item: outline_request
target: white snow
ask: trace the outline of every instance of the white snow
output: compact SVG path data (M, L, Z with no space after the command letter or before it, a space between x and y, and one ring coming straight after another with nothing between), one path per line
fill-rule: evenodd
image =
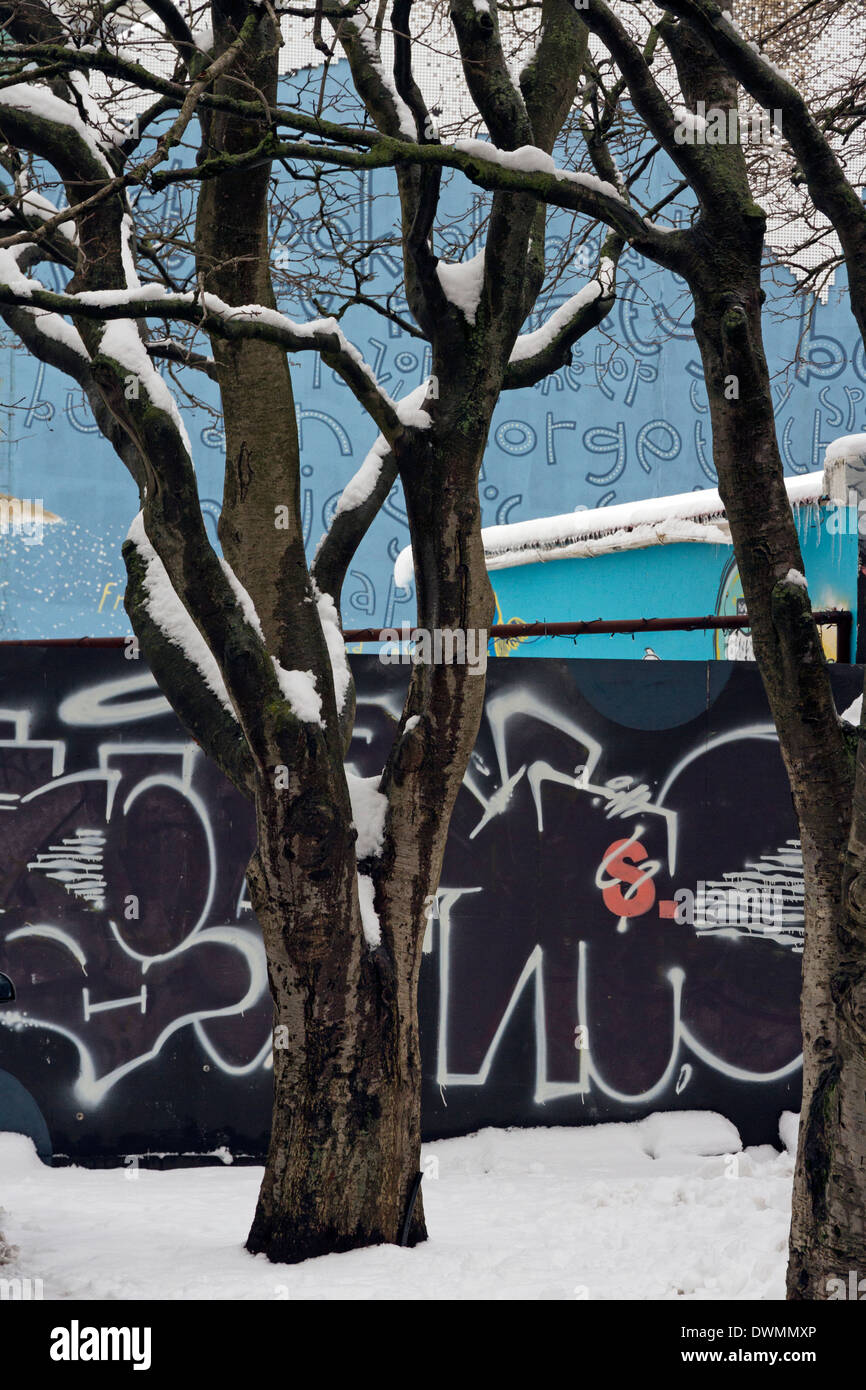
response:
M28 190L21 193L20 203L22 212L26 215L47 221L58 215L62 210L36 190ZM74 222L70 220L59 224L56 230L73 245L77 245L78 237ZM10 220L14 215L12 207L5 207L0 212L0 221Z
M488 571L542 561L610 553L614 551L643 548L656 544L694 542L731 545L731 541L720 496L716 489L702 489L691 492L482 528L482 538ZM823 471L784 479L792 507L816 502L824 495L825 481ZM413 577L412 547L407 546L399 553L394 566L394 582L405 588Z
M25 311L31 314L39 332L70 349L85 361L90 359L83 341L75 328L58 314L36 309Z
M377 483L383 463L390 450L390 445L385 436L380 433L361 465L343 489L334 512L335 516L361 506L371 494ZM427 379L395 403L396 412L403 425L421 429L429 429L432 423L429 413L421 407L426 398L429 386L429 379Z
M410 110L399 94L388 68L382 60L377 46L375 22L362 10L358 10L350 24L354 28L371 64L375 70L379 79L388 91L397 119L401 135L405 139L413 141L418 138L414 119Z
M323 333L336 336L340 347L374 378L371 370L358 349L346 339L338 321L333 317L297 322L272 307L256 303L233 305L212 293L186 292L170 295L165 286L159 282L137 283L125 289L111 289L81 292L77 297L82 303L98 306L122 306L144 300L154 300L156 312L162 310L157 301L165 300L168 313L173 305L200 305L213 315L243 321L259 321L294 337L296 347L304 340L311 340Z
M17 258L12 249L8 248L0 248L0 283L4 284L17 295L24 297L29 297L33 290L42 290L44 287L40 281L25 276L18 265Z
M432 419L428 411L422 408L422 404L426 400L430 382L428 378L394 404L401 424L418 429L429 429L432 424Z
M807 588L807 582L804 575L799 571L792 568L788 570L783 582L799 587Z
M146 534L142 512L138 512L130 527L127 538L133 542L145 566L144 586L147 594L147 607L150 617L172 643L179 647L200 672L208 686L226 710L234 716L234 711L215 658L172 585L169 575Z
M790 1111L784 1111L780 1117L779 1124L779 1136L786 1151L793 1159L796 1155L800 1115Z
M358 873L357 878L361 920L366 943L372 949L379 945L381 941L381 926L374 904L374 885L370 876Z
M338 714L342 711L345 705L352 678L336 605L331 595L320 592L314 583L313 591L330 661Z
M562 169L557 166L553 157L538 147L531 145L524 146L512 151L503 150L488 142L477 139L462 138L453 141L453 148L472 157L488 161L517 172L529 174L539 173L553 176L558 180L571 182L624 204L624 200L614 185L589 173Z
M246 621L253 629L261 640L264 641L263 629L252 599L250 595L235 573L228 561L220 556L220 565L228 581Z
M311 671L286 670L276 657L272 657L280 688L295 717L302 721L324 727L322 718L321 697L317 689L315 674Z
M127 538L133 541L146 565L145 586L148 596L148 612L153 620L173 643L181 648L189 659L200 671L209 687L227 710L235 714L217 663L208 646L173 587L169 576L146 534L142 512L138 512L129 530ZM321 704L314 673L310 671L286 670L276 657L270 656L280 689L296 718L323 727ZM252 599L226 560L220 559L221 566L247 622L260 638L264 642L263 630Z
M360 467L345 486L335 509L335 516L361 506L373 492L379 477L383 462L390 450L390 445L386 438L380 434L364 459Z
M445 297L461 311L469 324L474 325L483 287L484 269L484 251L482 250L465 262L449 263L440 259L435 269Z
M720 1117L694 1111L654 1115L636 1124L484 1131L423 1146L423 1188L429 1240L412 1251L385 1245L281 1267L243 1251L263 1172L259 1167L227 1166L167 1170L52 1168L40 1164L29 1139L0 1134L0 1185L4 1201L3 1233L21 1252L2 1274L43 1279L45 1299L488 1300L725 1300L783 1299L793 1158L766 1145L741 1151L737 1131Z
M75 107L55 96L45 88L22 84L16 84L0 89L0 104L73 129L87 146L89 151L109 177L114 177L114 172L91 131L82 120Z
M682 1153L701 1155L727 1154L739 1151L742 1146L737 1127L717 1112L688 1111L656 1112L655 1114L626 1127L637 1136L646 1153L656 1159Z
M83 341L75 328L57 313L22 306L31 315L38 330L47 337L63 344L87 362L89 357ZM34 290L44 290L45 286L38 280L24 276L18 264L18 256L23 254L28 248L23 244L13 248L0 248L0 283L6 284L15 294L28 298Z
M173 394L152 362L141 339L135 322L130 319L120 319L107 322L100 341L100 351L120 364L130 376L135 378L147 393L154 405L170 417L176 428L189 458L193 458L192 445Z
M73 297L83 304L98 307L128 306L143 301L166 299L166 287L158 282L139 283L130 287L99 290L83 291ZM191 302L189 295L174 296L179 303Z
M294 321L276 309L259 304L231 305L212 293L187 292L168 296L165 286L156 282L140 283L134 266L130 241L131 227L124 226L122 258L129 283L126 288L83 292L69 297L70 307L74 300L92 307L122 307L143 304L153 305L153 313L171 317L173 306L199 305L213 315L232 321L263 323L283 334L285 344L295 350L329 347L319 340L325 335L335 338L337 351L352 361L376 389L381 399L399 412L399 407L381 387L374 372L359 350L344 334L337 320L332 317L302 323ZM110 320L105 334L114 329L111 340L114 357L142 379L156 404L170 411L183 431L183 426L170 392L144 350L133 320ZM24 277L13 258L11 263L0 258L0 283L5 283L23 296L43 287L41 282ZM134 334L151 372L146 380L141 356L132 339Z
M296 717L305 722L312 722L324 727L321 715L321 697L317 691L315 674L310 671L286 670L275 656L270 658L282 693ZM252 598L227 561L221 558L220 563L246 620L264 645L265 639L263 629ZM346 676L348 678L348 666L341 637L341 654ZM333 669L334 656L326 627L325 634ZM335 669L335 687L337 683L337 674ZM334 622L336 622L336 613L334 609ZM322 617L321 605L319 611Z
M825 465L841 459L847 460L858 459L866 455L866 434L861 433L842 436L832 441L827 447L825 453Z
M861 717L863 696L859 695L840 716L840 720L849 724L855 727L859 727Z
M380 855L384 844L384 831L389 799L379 791L380 775L360 777L346 767L346 775L352 810L353 823L357 832L356 855L359 860Z
M550 344L559 332L570 324L580 311L598 299L602 292L602 284L600 278L591 281L551 314L547 321L534 331L520 335L516 341L509 358L510 362L519 362L535 356Z
M795 82L791 75L771 60L755 41L749 40L748 42L749 46L761 59L766 66L777 76L791 85L796 86ZM732 22L731 27L736 29L736 27Z
M132 290L141 288L141 282L138 275L134 258L135 228L130 214L126 211L121 218L121 257L127 288Z

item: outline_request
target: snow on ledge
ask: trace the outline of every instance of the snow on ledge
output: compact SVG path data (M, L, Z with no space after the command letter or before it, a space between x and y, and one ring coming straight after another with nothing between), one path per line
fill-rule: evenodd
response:
M847 462L853 460L861 458L866 454L866 434L859 433L842 436L832 441L827 445L825 453L825 467L840 460Z
M722 502L717 489L702 490L483 528L482 537L488 571L566 558L585 557L654 545L688 542L731 545L731 538ZM792 507L818 503L825 495L824 473L820 471L785 479L786 488ZM394 578L396 584L406 588L414 574L411 545L402 550L395 561Z

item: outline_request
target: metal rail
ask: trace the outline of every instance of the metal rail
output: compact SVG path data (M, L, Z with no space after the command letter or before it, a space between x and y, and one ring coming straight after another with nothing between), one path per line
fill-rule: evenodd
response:
M552 637L613 634L630 634L671 631L730 630L750 627L749 615L709 615L700 617L631 619L623 620L592 620L579 622L515 623L493 625L487 630L490 638ZM850 662L853 619L850 610L814 610L813 617L817 625L837 627L837 661ZM344 637L347 642L373 642L394 641L394 633L398 632L398 640L411 640L415 628L408 626L401 628L344 630Z
M576 621L496 624L487 629L489 638L553 637L616 634L631 634L673 631L730 630L750 627L749 615L708 615L699 617ZM849 610L831 609L812 612L816 625L835 626L837 630L837 661L850 663L853 626L853 616ZM81 637L83 638L0 640L0 647L79 647L122 648L129 639L121 637ZM398 634L397 640L410 640L420 629L408 624L400 628L347 629L343 634L345 641L378 643L395 640L394 633Z

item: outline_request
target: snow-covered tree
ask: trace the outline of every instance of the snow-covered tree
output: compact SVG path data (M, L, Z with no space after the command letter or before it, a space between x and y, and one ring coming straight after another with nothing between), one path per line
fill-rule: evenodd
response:
M274 1107L270 1152L248 1248L285 1262L376 1242L415 1243L426 1235L418 1180L420 1140L417 981L429 903L436 892L450 815L475 739L484 699L483 662L461 662L462 634L485 635L494 610L481 541L478 478L493 409L503 389L532 383L568 360L572 343L609 312L619 241L607 243L595 276L541 330L519 336L545 282L544 207L533 190L498 190L488 199L482 250L466 263L448 264L433 249L443 165L423 159L443 147L412 73L409 0L397 0L389 24L392 58L383 60L382 9L360 0L308 10L317 45L330 25L356 86L353 122L329 121L314 86L281 105L278 6L256 0L214 0L209 6L85 4L24 0L0 6L0 158L7 173L0 255L0 303L5 321L28 350L81 385L97 423L138 485L141 506L124 547L127 611L151 670L189 732L256 808L257 847L247 870L251 901L264 935L274 1007ZM270 228L275 160L299 183L338 167L395 167L405 286L414 331L430 344L431 374L420 390L393 401L334 317L299 324L277 309ZM429 660L415 663L387 764L377 779L357 780L344 767L355 702L340 626L340 588L356 548L398 476L403 486L415 561L419 628L451 634ZM546 162L573 104L586 53L587 33L569 0L546 0L519 82L507 65L493 7L456 0L454 56L475 110L498 145ZM379 440L345 492L311 567L305 559L300 501L300 460L289 355L315 352L348 386L379 430ZM205 533L190 442L177 398L156 363L205 373L218 385L226 444L219 555ZM189 216L163 241L147 217L147 195L172 183L184 189ZM169 246L187 246L191 267L175 276L165 267ZM622 196L588 175L579 187L588 199ZM50 266L64 288L50 290L42 270Z
M397 477L403 486L413 546L420 627L462 633L487 629L493 604L481 545L478 477L493 409L502 390L535 382L567 361L574 342L610 310L618 255L625 242L687 284L708 394L715 461L761 669L800 821L806 882L805 1095L789 1281L792 1297L825 1297L828 1275L863 1266L866 933L863 924L865 766L840 725L810 604L778 446L761 326L767 211L788 217L778 163L739 138L740 86L783 117L782 136L795 155L808 239L815 209L833 224L848 267L854 312L863 331L863 213L857 177L838 153L866 110L856 83L816 117L814 96L760 56L711 0L645 4L542 0L538 7L473 0L385 8L363 0L309 6L217 0L208 6L136 5L138 19L173 55L171 76L130 44L121 9L27 0L0 6L6 26L0 106L10 234L0 239L0 303L5 320L32 352L73 376L87 393L99 425L139 484L142 506L127 543L127 610L156 676L187 728L256 806L259 839L248 877L268 954L277 1029L273 1142L249 1246L280 1260L425 1234L417 1188L419 1070L416 987L426 905L437 886L448 822L481 717L483 681L472 667L443 661L417 664L382 777L359 784L343 770L353 702L338 622L341 586L354 550ZM409 329L430 344L431 376L402 402L389 397L334 318L297 324L277 310L267 226L276 165L319 196L332 170L394 169ZM315 351L345 381L381 432L308 570L300 527L298 449L288 353ZM217 380L226 430L226 478L218 557L205 537L189 444L175 400L153 362L162 357ZM593 278L535 332L520 334L546 283L545 218L554 206L609 228ZM174 184L191 198L193 272L181 285L167 273L140 194ZM483 251L457 265L440 259L443 178L456 176L484 193ZM281 102L276 11L307 18L326 76ZM439 131L412 62L432 45L460 76L460 126ZM325 104L327 68L342 53L351 76L348 107ZM122 91L152 94L132 133L117 126ZM356 303L376 296L347 250L342 263ZM748 5L757 35L771 35L779 5ZM32 273L47 260L69 277L62 292L48 290ZM650 206L641 177L655 164L665 170L665 192ZM199 146L186 165L168 160L194 133ZM45 171L52 171L67 206L52 206ZM708 111L732 137L706 139ZM281 216L297 216L297 204L280 193ZM156 281L139 283L144 260Z

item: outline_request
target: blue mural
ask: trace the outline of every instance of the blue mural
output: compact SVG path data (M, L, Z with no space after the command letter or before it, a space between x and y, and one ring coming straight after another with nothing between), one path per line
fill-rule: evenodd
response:
M691 542L657 545L582 558L567 558L495 570L491 575L497 603L496 623L589 621L715 615L736 616L747 611L732 548L727 545ZM754 660L749 630L703 630L698 631L494 639L489 650L499 656L525 656L685 660ZM840 513L812 505L794 508L811 602L816 610L843 609L852 613L856 632L857 607L858 537L855 529L842 531L835 523ZM837 629L829 624L820 629L827 658L837 659Z
M699 357L690 327L690 301L683 283L627 249L620 262L617 303L607 322L576 345L573 363L531 389L504 394L494 417L480 483L485 525L715 486L708 408ZM120 547L138 504L133 483L98 431L79 390L8 343L0 351L0 495L37 499L57 518L36 536L5 527L0 537L0 639L125 635L130 629L121 603L125 579ZM866 429L866 360L848 306L843 279L831 287L826 303L798 296L786 269L768 265L765 328L785 471L795 475L820 469L826 444L836 436ZM377 432L343 383L312 354L298 354L293 367L301 436L303 522L310 555L326 527L343 486L360 465ZM392 561L409 540L400 488L396 486L356 558L343 593L346 627L397 626L413 617L412 589L395 586ZM383 243L370 256L374 291L400 286L400 261L386 243L393 235L395 207L388 170L369 175L343 174L341 234ZM368 308L354 307L342 324L393 397L407 393L429 374L429 348ZM184 405L207 523L215 540L221 498L224 437L215 410ZM598 245L596 237L527 327L534 327L591 274ZM329 250L311 220L286 245L286 255L318 265L327 284ZM476 223L462 184L450 181L444 206L461 208L468 237ZM178 216L178 190L172 188L148 212L166 227ZM550 219L549 251L555 256L571 228L571 215L556 213ZM284 297L280 306L298 319L318 317L312 304ZM194 390L214 407L214 387L196 377ZM617 616L601 597L599 616Z

